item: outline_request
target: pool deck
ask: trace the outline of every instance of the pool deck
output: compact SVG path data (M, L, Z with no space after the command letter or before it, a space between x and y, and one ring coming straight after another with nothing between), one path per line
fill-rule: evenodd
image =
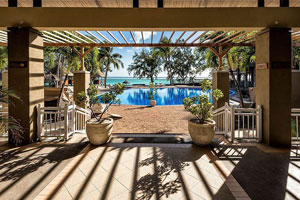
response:
M188 132L188 119L192 118L192 115L188 112L184 110L183 106L158 106L154 107L144 106L112 105L108 112L109 113L117 114L122 116L123 118L115 121L113 133L159 133L178 134L176 133L187 134Z

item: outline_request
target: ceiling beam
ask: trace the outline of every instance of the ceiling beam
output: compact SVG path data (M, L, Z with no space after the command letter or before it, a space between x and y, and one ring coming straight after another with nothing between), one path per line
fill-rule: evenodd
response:
M98 35L99 35L107 42L112 43L112 41L111 41L106 37L99 31L96 31Z
M119 33L126 43L128 44L128 42L126 38L122 32L120 30Z
M176 31L173 31L168 41L168 43L170 43L173 36L175 32Z
M80 37L75 34L71 33L73 32L66 31L62 31L65 33L72 36L73 37L81 41L81 42L88 43L87 41Z
M111 43L85 43L87 44L81 43L44 43L44 46L49 46L60 47L64 46L77 47L216 47L221 45L219 44L211 43L177 43L179 44L173 43L152 43L154 44L148 43L131 43L127 44L121 43L122 44L115 43L109 44ZM241 46L254 46L254 43L224 43L226 44L221 44L222 47Z
M198 31L195 31L189 35L185 40L184 43L188 43L186 42L195 35Z
M130 34L135 44L136 44L136 41L132 32L131 30L130 33Z
M241 8L168 8L161 9L153 8L141 8L137 9L131 8L47 8L43 7L38 9L21 7L16 8L10 7L0 7L0 29L5 29L8 27L32 27L41 30L112 30L123 31L127 30L144 31L156 31L163 30L167 31L200 30L236 30L249 28L253 30L261 29L267 27L285 27L300 28L300 7L279 7L273 8L269 7L257 8L253 7ZM121 17L110 17L112 16L123 16ZM106 19L104 20L94 20L96 19Z
M186 32L187 31L183 31L182 33L177 39L175 43L178 43L183 36Z
M108 34L118 43L120 43L120 41L115 37L111 31L107 31Z

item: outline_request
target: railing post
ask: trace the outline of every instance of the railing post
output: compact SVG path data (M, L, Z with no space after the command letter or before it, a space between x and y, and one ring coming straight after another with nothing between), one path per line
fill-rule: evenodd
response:
M41 141L41 134L42 130L41 132L42 128L42 121L41 116L42 118L41 113L41 104L38 104L37 111L37 128L38 136L38 140Z
M75 120L76 112L76 106L74 102L72 104L73 111L72 109L72 124L73 134L75 134L75 128L76 118Z
M228 128L229 130L228 126L229 128L228 114L228 102L225 102L224 118L225 123L224 128L225 135L226 134L228 134Z
M65 104L64 109L64 139L67 140L68 140L68 125L69 127L68 118L68 104Z
M230 115L231 119L231 140L233 143L235 136L235 110L233 104L231 107L231 112L230 113L231 117Z
M259 141L260 143L262 140L262 108L259 104L257 107L258 116L257 114L256 117L257 115L256 121L257 119L256 123L257 122L256 124L257 128L257 134L260 134L258 135Z

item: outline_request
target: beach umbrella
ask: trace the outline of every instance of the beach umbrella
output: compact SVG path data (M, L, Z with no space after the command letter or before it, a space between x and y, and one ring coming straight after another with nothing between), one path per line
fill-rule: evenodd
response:
M124 84L128 84L131 83L127 80L126 80L122 83Z

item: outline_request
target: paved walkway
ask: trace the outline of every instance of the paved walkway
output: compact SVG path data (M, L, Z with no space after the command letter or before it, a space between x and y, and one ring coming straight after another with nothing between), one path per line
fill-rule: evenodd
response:
M235 165L228 161L218 161L218 157L214 156L209 147L198 147L191 144L188 139L175 136L156 135L156 140L154 144L151 136L143 135L137 138L133 138L125 135L125 137L116 136L111 143L105 146L94 147L89 145L75 158L66 167L35 199L62 199L66 200L71 199L123 199L137 199L141 200L148 199L210 199L214 198L221 199L250 199L243 189L238 183L233 176L229 176ZM152 141L151 143L140 143L143 136L145 141ZM172 140L172 143L165 143L168 139ZM245 149L240 149L241 153L244 153ZM161 138L163 143L158 140Z
M120 200L133 199L141 200L148 199L211 199L229 200L234 199L270 199L274 200L291 199L300 199L300 149L298 145L289 150L272 149L263 145L239 144L232 145L221 137L216 137L211 147L199 147L192 144L190 139L187 135L151 134L114 134L110 142L103 146L95 146L87 145L86 138L76 136L66 143L62 142L55 142L36 144L23 147L10 149L0 148L0 199L56 199L60 200L77 199L116 199Z

